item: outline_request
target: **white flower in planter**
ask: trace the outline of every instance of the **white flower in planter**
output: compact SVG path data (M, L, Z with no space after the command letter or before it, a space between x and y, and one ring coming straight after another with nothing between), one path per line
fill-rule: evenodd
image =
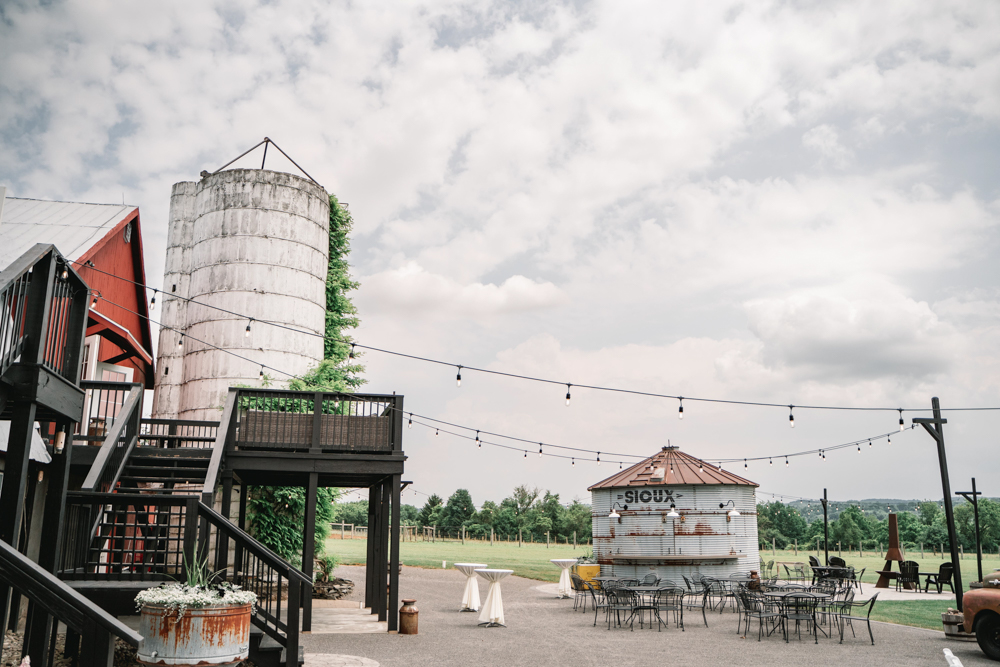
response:
M256 594L251 591L242 590L239 586L225 582L217 584L192 586L179 583L164 583L159 586L141 591L134 599L139 610L145 605L155 605L177 611L178 619L183 615L186 609L201 608L213 606L236 606L250 604L252 612L257 600Z

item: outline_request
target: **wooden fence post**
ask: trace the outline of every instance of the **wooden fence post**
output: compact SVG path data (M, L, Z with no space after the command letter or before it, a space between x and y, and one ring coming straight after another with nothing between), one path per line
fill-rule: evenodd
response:
M796 556L798 555L797 538L794 541L794 553Z
M577 533L574 529L573 534L573 546L575 550L577 547Z
M550 535L549 531L546 531L546 548L548 549L549 547Z
M494 546L494 530L492 526L490 529L490 546Z
M522 530L520 527L518 530L518 546L521 547L522 543Z
M772 555L776 557L776 545L775 538L772 538Z

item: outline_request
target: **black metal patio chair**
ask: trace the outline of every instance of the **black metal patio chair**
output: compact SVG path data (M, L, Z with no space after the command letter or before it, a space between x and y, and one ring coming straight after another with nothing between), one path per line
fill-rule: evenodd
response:
M811 626L817 645L818 643L818 626L816 616L816 611L819 599L810 593L796 593L785 595L782 600L782 614L785 624L785 638L787 643L791 630L790 623L794 621L798 636L801 641L801 623L806 622L807 635Z
M638 595L624 587L623 588L611 589L607 590L606 594L607 606L606 608L609 631L611 628L612 619L617 627L622 627L623 623L623 616L627 616L626 622L630 624L630 630L634 630L633 626L636 609L639 605Z
M663 619L664 613L669 618L672 613L675 625L684 631L683 618L685 591L677 587L665 587L660 589L654 594L653 603L659 632L660 626L668 624Z
M706 584L695 585L693 591L684 596L682 603L685 608L689 610L696 610L700 609L706 627L708 627L706 612L706 608L708 604L710 592L710 586Z
M913 584L913 586L919 593L919 566L917 562L913 561L903 561L900 565L900 570L896 580L896 590L899 591L901 587L905 588L906 584Z
M872 645L874 645L874 640L871 627L870 616L875 603L879 594L877 592L873 597L866 601L856 602L852 602L845 608L845 612L840 618L840 643L843 643L844 631L845 625L850 625L852 632L852 636L856 636L853 627L853 621L865 621L868 629ZM868 609L864 616L851 614L856 609L864 609L867 605Z
M570 573L571 582L571 586L574 592L574 610L577 610L582 606L584 612L586 611L587 601L589 596L585 586L586 586L586 582L578 575L574 573Z
M932 574L927 576L925 586L925 594L928 590L930 585L935 585L938 593L942 592L943 586L948 586L954 594L952 580L954 569L952 562L947 562L940 565L937 575Z
M656 574L653 573L649 573L642 578L640 584L644 586L655 585L660 581Z
M746 590L742 590L737 593L741 601L745 616L745 627L743 636L745 639L751 620L758 620L758 641L760 641L764 631L764 624L767 620L770 626L766 635L771 635L780 624L783 629L784 618L781 613L762 596Z
M596 627L597 616L600 610L604 608L606 616L608 612L608 604L606 594L608 589L604 587L599 588L589 583L585 582L594 609L595 615L594 626Z

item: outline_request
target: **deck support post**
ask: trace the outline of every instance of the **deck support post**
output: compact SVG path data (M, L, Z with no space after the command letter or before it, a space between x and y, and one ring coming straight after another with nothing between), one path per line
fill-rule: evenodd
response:
M309 473L306 491L303 535L302 572L312 581L314 568L315 544L315 531L316 509L318 497L318 473ZM311 632L312 600L311 596L304 596L301 601L302 609L302 632Z

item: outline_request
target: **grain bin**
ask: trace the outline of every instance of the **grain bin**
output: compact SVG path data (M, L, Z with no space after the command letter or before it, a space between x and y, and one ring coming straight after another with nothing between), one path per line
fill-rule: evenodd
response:
M594 557L600 565L602 575L640 578L650 573L683 585L682 575L692 578L701 575L722 578L759 569L759 559L755 489L757 484L682 452L676 447L664 447L661 451L637 464L591 486Z
M300 376L322 358L325 323L325 291L329 246L329 195L312 180L285 173L252 169L234 169L207 175L200 181L174 184L171 200L158 355L153 417L207 420L219 420L228 387L239 384L259 386L261 364ZM272 370L267 371L279 383L288 379ZM264 320L284 325L297 331L265 325Z

